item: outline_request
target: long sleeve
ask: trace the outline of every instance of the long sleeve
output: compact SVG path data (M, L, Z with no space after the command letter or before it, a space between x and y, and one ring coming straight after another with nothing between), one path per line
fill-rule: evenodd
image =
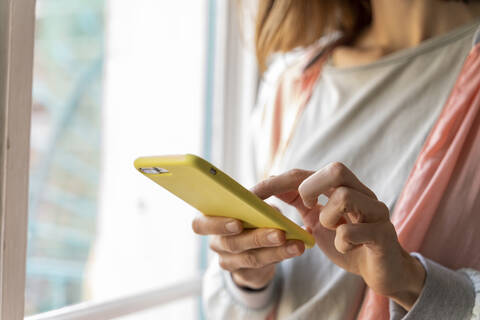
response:
M204 308L208 319L265 319L274 306L278 296L280 281L279 271L268 287L261 291L252 292L244 290L236 286L231 278L229 273L223 270L219 267L216 255L212 260L206 273L203 280L203 298Z
M439 319L465 320L476 319L480 319L480 272L470 269L461 269L457 271L451 270L440 265L428 259L417 253L411 255L415 257L422 263L426 271L426 277L424 287L419 297L409 313L390 299L390 319L394 320Z

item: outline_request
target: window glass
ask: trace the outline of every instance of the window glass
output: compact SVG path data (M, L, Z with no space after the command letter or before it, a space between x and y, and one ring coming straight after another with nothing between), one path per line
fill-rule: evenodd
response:
M123 0L85 0L79 1L37 0L37 5L31 145L30 193L26 293L26 316L89 300L101 300L186 280L196 274L198 266L198 238L191 233L190 223L195 211L138 173L133 167L133 161L137 156L186 153L201 154L205 71L206 7L205 0L175 1L140 0L134 2Z

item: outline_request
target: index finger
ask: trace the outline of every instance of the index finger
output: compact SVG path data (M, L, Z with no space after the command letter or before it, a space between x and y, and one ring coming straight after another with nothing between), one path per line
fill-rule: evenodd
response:
M286 172L280 175L276 176L272 176L268 178L263 180L254 186L251 191L263 200L264 200L274 195L284 194L292 191L296 191L301 183L308 177L314 173L313 171L310 171L298 169L294 169Z
M349 187L358 191L376 200L377 198L373 192L367 187L344 165L338 162L334 162L316 172L302 182L299 187L299 193L305 205L310 208L316 204L319 195L328 193L333 188L337 188L341 186Z
M235 219L223 217L210 216L206 216L200 213L192 222L192 228L194 232L200 235L232 235L240 233L244 229L241 221Z

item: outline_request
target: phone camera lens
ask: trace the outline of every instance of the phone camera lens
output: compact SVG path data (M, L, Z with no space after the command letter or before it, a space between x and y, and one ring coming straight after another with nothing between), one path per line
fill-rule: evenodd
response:
M212 167L213 168L209 168L211 169L209 170L212 175L216 175L217 174L217 170L216 169Z
M140 168L139 170L144 173L147 174L161 174L170 172L166 169L157 167L151 167L147 168Z

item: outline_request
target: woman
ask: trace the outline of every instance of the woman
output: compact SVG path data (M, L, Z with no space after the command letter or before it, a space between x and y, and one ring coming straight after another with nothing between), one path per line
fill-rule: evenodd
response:
M283 214L303 225L315 236L317 247L306 251L302 242L287 240L281 230L242 230L241 222L225 218L199 217L192 222L195 233L212 235L211 247L219 259L210 266L205 279L204 294L208 318L381 319L466 319L480 317L480 279L477 236L475 225L480 207L478 163L472 155L478 148L478 136L464 128L478 127L479 117L470 114L480 103L479 87L468 88L469 78L479 78L468 73L480 60L478 47L472 48L480 33L480 9L477 3L431 0L373 0L369 1L259 0L256 41L258 62L262 71L273 53L290 51L298 47L307 48L276 82L268 81L272 66L266 71L256 111L257 135L254 143L258 178L265 178L251 190L263 199L272 197ZM447 235L445 229L456 233Z

